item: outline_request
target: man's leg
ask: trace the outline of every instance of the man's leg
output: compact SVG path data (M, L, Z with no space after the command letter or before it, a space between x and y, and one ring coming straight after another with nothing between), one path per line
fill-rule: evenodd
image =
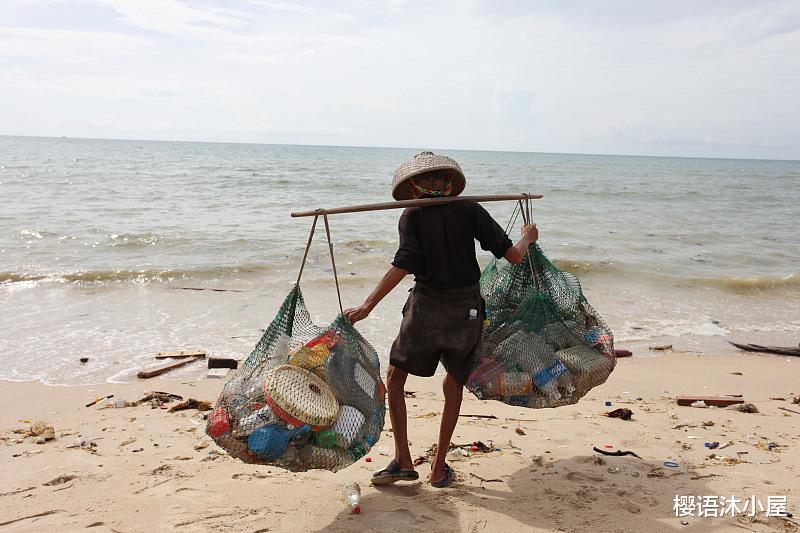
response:
M454 430L457 424L463 395L463 386L448 373L443 382L443 390L445 398L445 402L442 417L437 448L437 453L433 465L430 479L433 484L444 479L446 475L445 466L446 457Z
M395 459L402 470L415 470L409 448L407 434L407 415L404 386L408 375L406 371L389 364L387 376L387 390L389 411L395 445Z

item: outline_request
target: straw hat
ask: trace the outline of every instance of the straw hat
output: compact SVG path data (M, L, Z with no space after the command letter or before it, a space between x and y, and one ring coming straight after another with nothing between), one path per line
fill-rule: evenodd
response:
M429 151L423 151L399 166L396 171L392 183L392 195L395 200L407 200L413 198L409 180L417 175L436 171L451 180L452 188L452 196L456 196L463 192L465 185L465 177L458 163L450 157L435 154Z

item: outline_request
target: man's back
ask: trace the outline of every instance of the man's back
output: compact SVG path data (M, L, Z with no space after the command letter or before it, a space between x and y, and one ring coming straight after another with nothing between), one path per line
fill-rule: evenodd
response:
M434 289L443 290L460 288L478 284L480 272L475 253L475 238L480 242L482 249L492 252L499 259L512 244L503 230L480 204L469 200L463 200L436 206L409 208L404 211L399 222L400 243L392 265L412 272L417 282Z

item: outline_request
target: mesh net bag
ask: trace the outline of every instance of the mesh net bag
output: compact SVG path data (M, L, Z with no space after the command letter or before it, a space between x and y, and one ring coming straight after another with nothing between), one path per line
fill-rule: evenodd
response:
M532 244L520 265L492 260L482 273L480 282L482 295L486 302L486 319L478 353L479 358L466 386L480 399L494 399L508 404L533 408L556 407L575 403L592 388L605 382L615 365L612 333L583 295L579 281L574 275L560 270L547 259L538 244Z
M298 283L289 293L269 326L246 360L225 385L208 419L206 433L229 454L247 463L275 465L293 471L320 469L336 471L363 457L379 439L384 423L386 389L381 379L378 353L340 314L328 328L318 327L312 322Z

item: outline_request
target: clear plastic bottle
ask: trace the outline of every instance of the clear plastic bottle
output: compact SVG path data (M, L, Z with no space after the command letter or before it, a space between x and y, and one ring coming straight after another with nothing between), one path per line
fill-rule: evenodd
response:
M289 346L290 337L283 333L281 333L276 340L272 355L269 359L267 364L267 368L270 369L280 365L284 364L288 361L289 351Z
M353 514L359 514L361 509L360 507L361 493L360 486L354 482L353 483L349 483L343 486L342 492Z

